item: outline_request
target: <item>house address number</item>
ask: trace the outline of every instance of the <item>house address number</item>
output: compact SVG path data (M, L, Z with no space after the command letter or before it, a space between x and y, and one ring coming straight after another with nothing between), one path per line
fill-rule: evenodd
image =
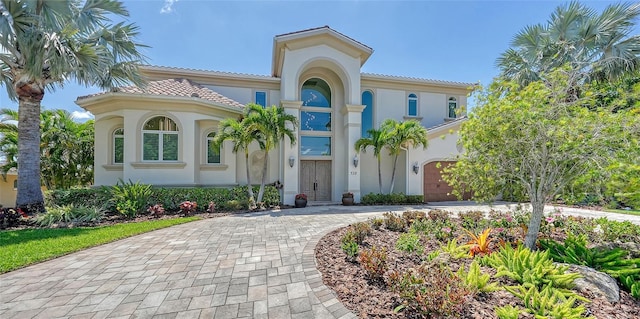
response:
M359 173L356 171L350 171L350 175L356 175Z

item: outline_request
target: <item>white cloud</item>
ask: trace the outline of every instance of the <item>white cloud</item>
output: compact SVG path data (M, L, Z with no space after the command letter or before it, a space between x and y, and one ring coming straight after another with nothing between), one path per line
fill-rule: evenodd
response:
M161 8L160 13L169 13L173 12L173 5L180 0L165 0L164 3L163 7Z
M93 119L94 117L91 113L87 111L83 112L79 111L73 111L71 115L76 120L84 120Z

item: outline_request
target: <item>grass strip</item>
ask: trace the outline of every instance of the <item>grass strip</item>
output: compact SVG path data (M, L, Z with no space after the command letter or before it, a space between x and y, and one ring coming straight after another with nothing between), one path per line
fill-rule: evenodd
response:
M7 231L0 232L0 273L4 273L33 264L81 250L147 232L189 222L200 219L196 217L181 218L119 224L99 227L86 227L55 229L48 228Z

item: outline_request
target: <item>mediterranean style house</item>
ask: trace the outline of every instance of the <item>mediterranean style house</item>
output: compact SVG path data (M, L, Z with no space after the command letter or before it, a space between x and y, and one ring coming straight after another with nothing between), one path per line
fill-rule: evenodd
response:
M458 110L464 105L473 84L364 73L360 70L373 52L372 48L326 26L274 36L272 75L255 75L155 66L141 66L141 71L149 82L145 88L123 87L110 91L77 98L76 103L95 115L95 185L113 185L120 179L159 185L185 187L242 185L247 182L244 155L232 153L233 144L227 141L219 150L209 147L221 120L231 117L240 118L245 104L279 105L299 120L295 145L287 137L268 157L268 181L282 185L281 193L284 204L292 204L297 193L306 193L311 201L338 202L344 192L353 192L357 202L363 194L379 192L376 160L371 151L360 153L354 149L355 142L386 119L391 118L401 121L415 119L428 129L429 148L407 149L400 155L394 192L425 195L425 201L451 200L450 189L440 178L441 162L445 164L459 153L457 130L464 119ZM249 169L253 182L259 182L265 154L255 145L250 148ZM383 150L382 162L383 188L386 193L390 185L391 159Z

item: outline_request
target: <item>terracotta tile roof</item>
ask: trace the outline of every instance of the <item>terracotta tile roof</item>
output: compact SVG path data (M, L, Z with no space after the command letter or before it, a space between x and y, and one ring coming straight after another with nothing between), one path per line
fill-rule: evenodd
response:
M231 107L244 108L244 105L187 79L168 79L166 80L152 81L148 83L146 87L142 88L135 86L117 87L112 92L131 94L137 94L163 96L185 97L196 98ZM78 100L106 94L110 92L103 92L95 94L79 97Z
M142 69L157 70L163 70L170 71L174 70L176 71L197 72L201 72L209 74L207 75L220 76L236 77L251 78L271 80L275 80L279 81L279 78L268 75L233 72L202 69L193 68L177 67L170 66L148 65L141 65L140 68Z

